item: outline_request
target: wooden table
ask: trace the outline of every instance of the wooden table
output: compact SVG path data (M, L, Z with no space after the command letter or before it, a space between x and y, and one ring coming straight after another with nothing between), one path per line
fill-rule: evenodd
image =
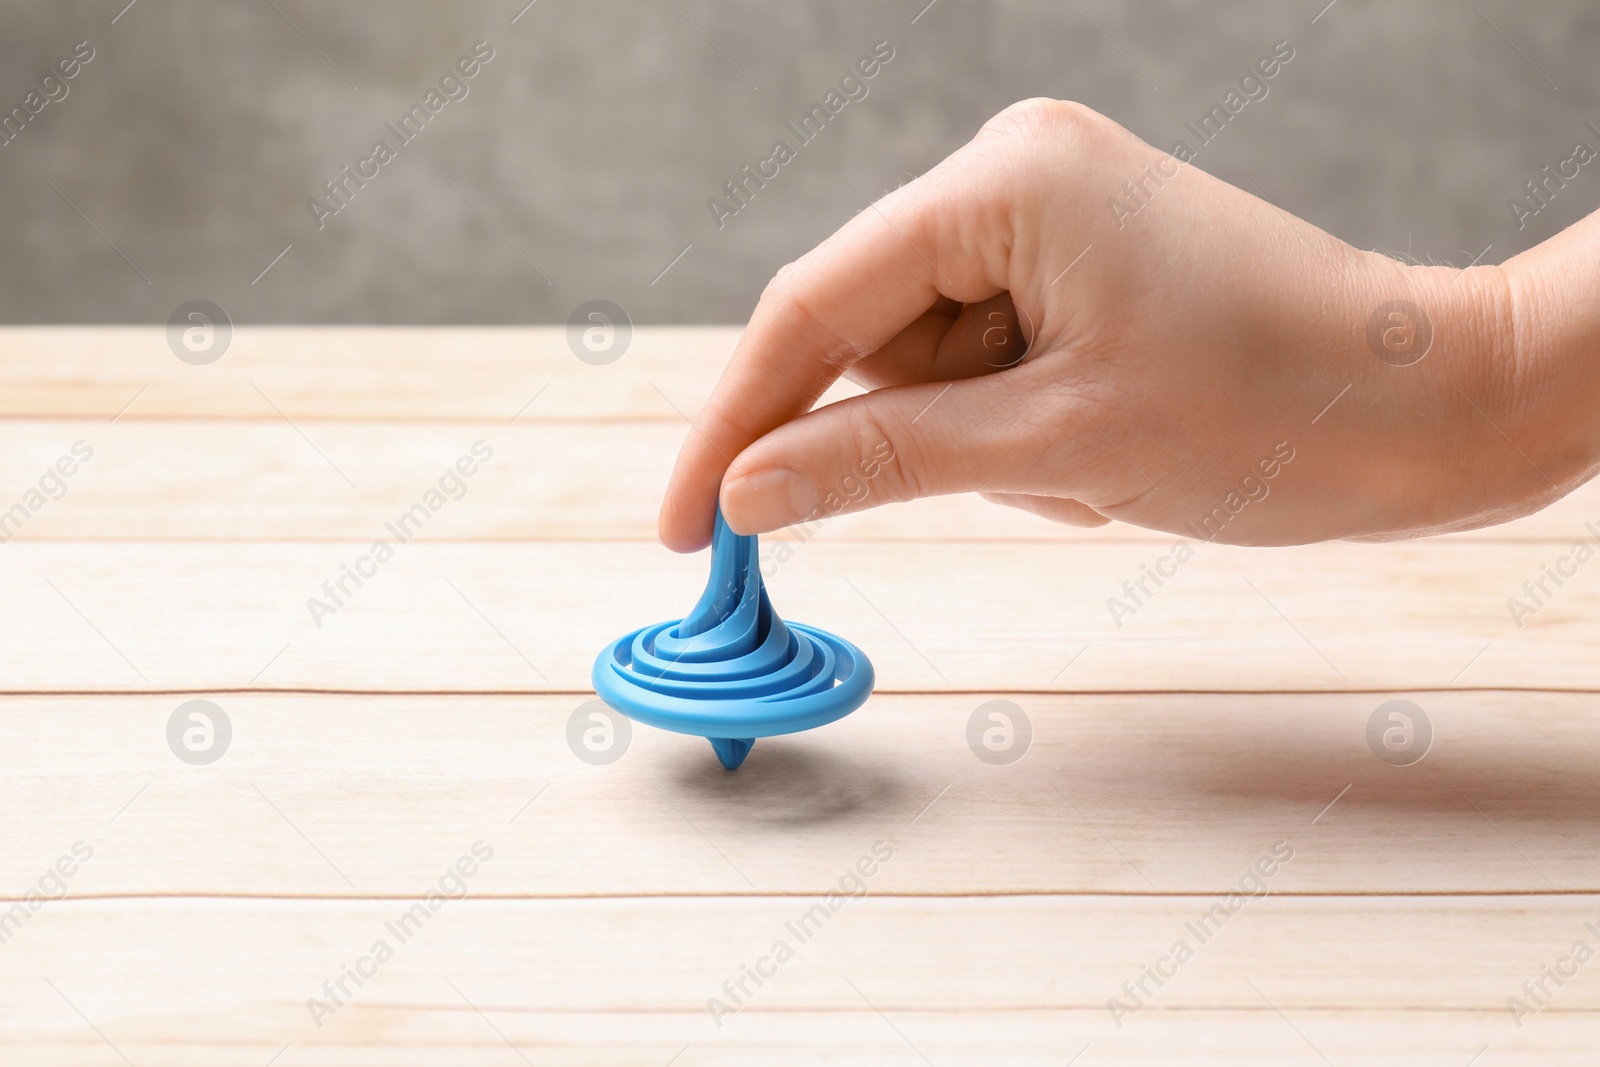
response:
M779 612L850 636L878 665L879 693L855 716L808 735L761 742L738 774L720 772L704 743L639 727L620 760L595 767L567 742L597 648L627 628L683 614L704 581L705 557L675 557L653 542L655 508L675 451L735 341L732 329L639 329L620 362L593 367L572 356L562 330L238 329L220 362L196 367L175 359L160 329L8 329L0 356L0 510L24 502L25 520L0 549L3 842L0 858L0 1062L7 1064L935 1064L1548 1064L1593 1062L1600 962L1567 962L1576 941L1600 951L1599 563L1586 563L1518 627L1506 603L1600 520L1600 492L1586 490L1540 515L1498 529L1404 544L1251 551L1206 544L1118 627L1106 602L1172 548L1173 538L1118 526L1076 531L960 497L837 518L768 571ZM221 758L196 766L168 746L169 719L191 699L221 706L232 732ZM1374 754L1368 724L1389 700L1413 701L1433 735L1427 758ZM1022 708L1032 738L1014 763L968 741L976 709L994 699ZM402 543L385 531L480 442L493 454ZM307 607L382 538L395 550L329 613ZM47 476L78 441L94 453L67 477Z

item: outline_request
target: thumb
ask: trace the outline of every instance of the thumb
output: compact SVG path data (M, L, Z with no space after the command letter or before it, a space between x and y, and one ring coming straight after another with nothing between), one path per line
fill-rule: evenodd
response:
M1028 401L1029 391L1018 388L1015 371L960 381L884 388L817 409L785 424L754 442L736 457L722 483L720 501L724 517L737 534L765 533L801 521L812 521L893 501L977 490L1028 492L1045 479L1037 464L1041 450L1034 429L1038 422L1020 410Z

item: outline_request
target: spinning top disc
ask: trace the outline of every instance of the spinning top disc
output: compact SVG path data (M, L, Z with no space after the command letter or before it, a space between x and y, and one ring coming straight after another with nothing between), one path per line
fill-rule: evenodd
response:
M596 691L606 703L636 721L667 730L708 737L723 767L733 771L743 762L756 738L797 732L835 721L862 705L872 690L875 674L868 658L851 643L818 628L784 622L771 607L759 570L756 537L734 535L718 510L715 521L710 578L697 604L684 619L642 627L610 643L597 657L591 677Z

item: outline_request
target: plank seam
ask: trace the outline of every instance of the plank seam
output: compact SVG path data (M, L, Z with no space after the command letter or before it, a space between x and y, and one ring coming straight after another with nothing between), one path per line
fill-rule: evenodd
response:
M948 892L882 891L868 894L873 899L920 901L994 900L1094 900L1119 901L1133 899L1191 900L1202 904L1235 887L1225 886L1212 891L1110 890L1044 890ZM503 903L527 903L572 901L615 902L666 900L731 901L754 899L813 901L821 891L755 891L743 892L710 892L558 893L536 894L475 893L459 899ZM228 900L274 902L342 902L350 904L416 901L417 893L351 894L299 894L256 892L169 892L76 893L57 899L55 903L148 900ZM1336 901L1362 899L1425 900L1447 901L1508 898L1600 897L1600 888L1549 889L1429 890L1273 891L1269 897ZM0 895L0 905L27 901L23 895Z

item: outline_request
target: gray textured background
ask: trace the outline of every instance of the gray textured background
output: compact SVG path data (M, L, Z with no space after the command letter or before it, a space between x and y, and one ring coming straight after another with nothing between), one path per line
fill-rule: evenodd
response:
M1357 0L1235 3L989 0L828 0L808 3L621 0L501 0L135 0L8 2L0 12L0 109L15 107L56 59L86 38L98 55L0 156L0 321L162 323L182 300L213 299L240 322L559 323L583 300L611 298L640 322L743 322L769 274L834 230L871 196L931 167L1010 101L1037 95L1083 100L1165 149L1279 38L1292 42L1297 57L1196 162L1356 244L1462 265L1491 245L1485 261L1504 259L1587 213L1600 201L1600 163L1589 167L1520 233L1505 204L1544 165L1562 159L1600 113L1600 4L1576 2L1388 2ZM305 203L343 164L352 163L479 38L497 51L462 102L452 103L321 232ZM743 166L767 155L774 140L880 38L897 56L810 146L720 232L704 202ZM257 283L251 281L288 245L293 247Z

